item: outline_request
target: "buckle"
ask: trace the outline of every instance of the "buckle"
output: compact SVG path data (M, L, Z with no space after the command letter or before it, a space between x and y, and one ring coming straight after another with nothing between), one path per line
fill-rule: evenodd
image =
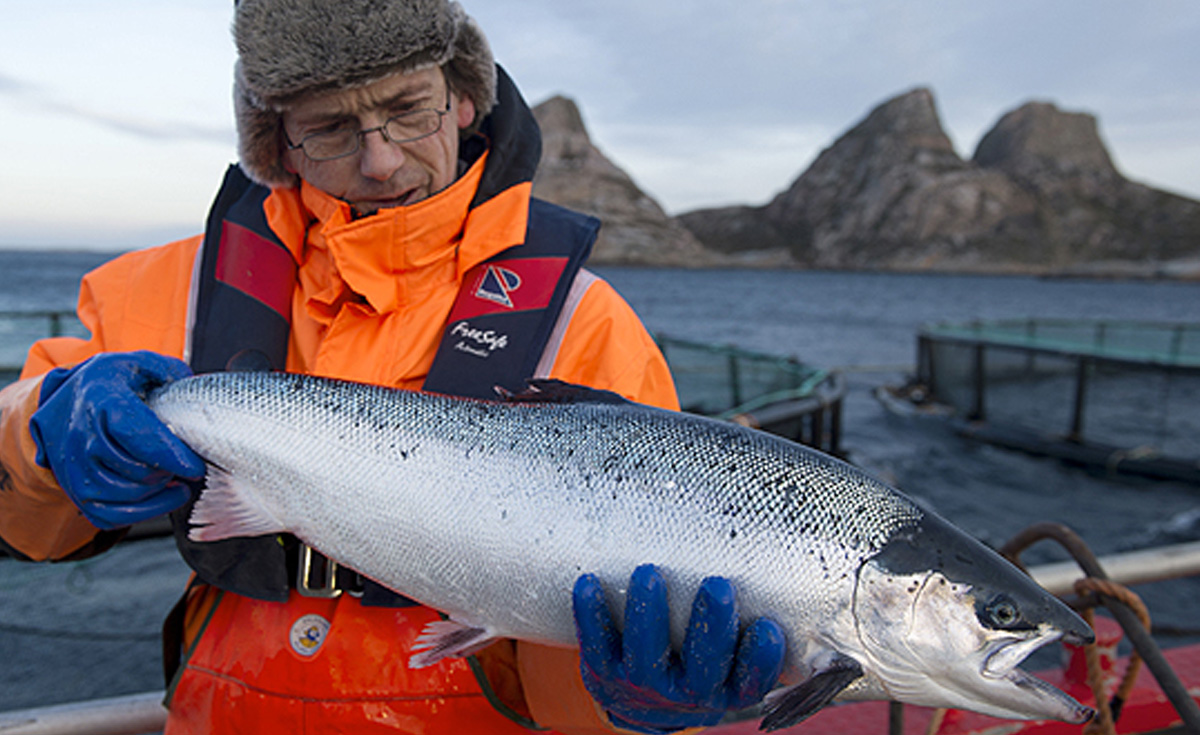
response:
M315 551L306 544L300 543L297 570L296 589L299 594L306 597L333 599L346 592L354 597L361 597L363 593L363 579L357 572L339 565L334 561Z

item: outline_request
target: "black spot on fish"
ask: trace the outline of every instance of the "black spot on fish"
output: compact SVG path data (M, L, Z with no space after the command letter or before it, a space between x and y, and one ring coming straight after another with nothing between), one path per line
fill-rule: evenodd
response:
M731 539L735 539L737 537L738 533L736 529L731 529L730 532L730 537Z

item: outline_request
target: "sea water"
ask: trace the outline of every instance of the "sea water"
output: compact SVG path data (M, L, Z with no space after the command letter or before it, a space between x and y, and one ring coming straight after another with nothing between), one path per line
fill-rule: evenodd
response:
M1200 488L1180 483L1103 477L1044 458L1036 458L964 440L940 422L892 415L871 396L875 386L901 383L914 367L916 330L931 322L1030 317L1200 322L1200 284L1153 281L1055 280L1023 277L627 268L597 268L629 302L652 331L674 337L792 356L819 367L844 369L848 379L842 439L851 460L898 487L984 541L997 547L1033 522L1054 521L1070 525L1100 554L1200 539ZM0 559L0 685L0 710L161 689L159 623L182 591L188 572L169 538L125 543L98 558L43 566ZM113 254L0 252L0 311L74 308L79 276ZM1138 586L1157 625L1194 628L1200 616L1200 578ZM1045 541L1029 550L1023 560L1036 564L1066 557ZM1160 639L1165 646L1196 639Z

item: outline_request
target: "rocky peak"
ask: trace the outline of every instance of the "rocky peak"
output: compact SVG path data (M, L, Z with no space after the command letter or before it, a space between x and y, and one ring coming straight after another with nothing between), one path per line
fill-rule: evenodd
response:
M590 141L580 110L574 101L569 98L559 95L555 95L538 105L535 109L535 115L542 129L544 137L548 134L560 137L581 139Z
M863 120L843 135L820 155L809 170L795 182L790 193L801 194L803 190L835 184L840 188L861 188L874 179L905 166L942 170L963 168L963 163L941 125L932 94L927 88L917 88L879 105ZM775 204L785 206L790 192L785 192Z
M942 127L932 92L926 88L918 88L894 98L878 106L864 120L849 131L835 146L857 141L868 143L882 158L876 157L876 163L883 165L899 162L887 154L899 154L900 161L911 161L913 155L938 158L957 163L961 161Z
M941 124L931 91L919 87L880 104L818 157L812 166L763 210L778 244L786 244L799 262L826 267L858 266L883 259L890 263L925 256L914 253L911 243L940 239L959 241L993 227L1001 211L1028 207L1017 190L1002 177L982 172L960 158Z
M612 162L592 143L578 106L568 98L556 95L532 109L542 132L543 144L542 158L533 182L533 194L550 202L598 217L602 227L591 257L592 263L651 263L661 265L696 266L712 265L714 259L687 229L666 214L655 200L640 189L628 175Z
M1050 177L1074 177L1081 176L1116 179L1119 175L1100 136L1096 118L1088 113L1065 113L1049 102L1030 102L1004 115L978 144L973 160L980 166L1001 170L1020 180L1032 183Z

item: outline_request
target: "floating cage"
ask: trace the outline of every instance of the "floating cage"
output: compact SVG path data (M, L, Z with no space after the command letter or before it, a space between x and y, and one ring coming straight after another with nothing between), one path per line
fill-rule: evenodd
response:
M656 339L671 369L683 410L768 431L835 455L841 455L841 415L845 386L842 374L807 365L793 358L749 351L729 346L688 341L659 335Z
M14 381L19 377L29 347L36 341L47 337L68 336L86 336L86 331L74 313L70 311L0 311L0 388Z
M1031 319L930 325L919 332L916 382L908 387L907 396L925 403L951 407L966 433L981 440L1113 471L1200 482L1200 324Z

